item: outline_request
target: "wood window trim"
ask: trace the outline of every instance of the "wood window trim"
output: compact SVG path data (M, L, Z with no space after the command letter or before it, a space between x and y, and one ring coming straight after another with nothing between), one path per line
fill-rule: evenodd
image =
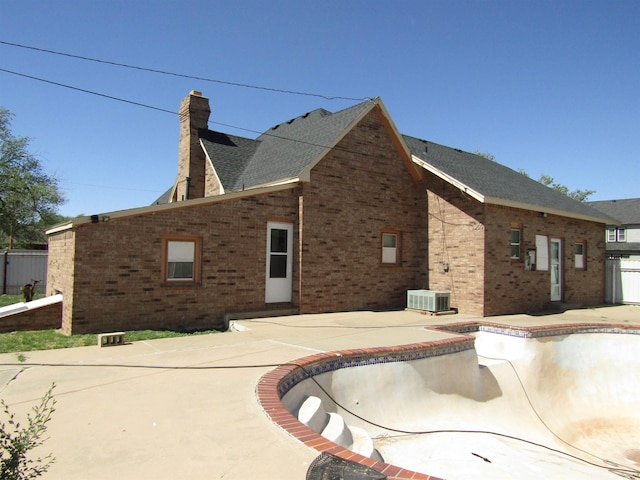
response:
M581 238L577 238L574 242L574 266L576 270L581 270L586 271L587 269L587 242L586 240ZM577 254L575 252L575 245L576 245L581 243L582 247L582 266L580 267L576 266L575 263L575 258Z
M520 222L511 222L510 225L509 237L509 241L510 259L512 266L517 267L523 267L525 264L525 260L523 254L523 224ZM511 256L511 248L513 244L511 241L512 230L517 230L519 233L519 241L518 256L516 257Z
M163 286L197 286L201 285L201 277L202 273L201 269L202 261L202 237L190 235L162 235L162 251L161 274L161 281ZM168 247L170 241L179 242L190 242L194 243L194 255L193 278L189 279L168 279Z
M384 267L396 267L400 265L401 240L401 236L399 231L395 230L386 229L382 231L380 237L380 264ZM394 235L396 239L395 254L395 262L384 262L384 239L385 235Z

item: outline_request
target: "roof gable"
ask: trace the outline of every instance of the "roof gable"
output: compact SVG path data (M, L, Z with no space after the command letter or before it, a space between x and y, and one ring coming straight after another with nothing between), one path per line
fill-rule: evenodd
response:
M405 140L414 158L428 170L462 189L483 203L503 205L555 214L605 223L609 220L603 213L582 202L577 201L522 174L484 157L412 137L404 135Z
M201 132L201 141L226 191L236 191L298 178L331 148L358 119L375 105L375 101L366 101L335 113L322 109L318 109L275 126L254 140L208 131Z

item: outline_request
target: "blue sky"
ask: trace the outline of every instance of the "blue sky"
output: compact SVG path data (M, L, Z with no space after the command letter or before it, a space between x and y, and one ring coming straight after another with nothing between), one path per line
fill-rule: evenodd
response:
M3 0L0 4L0 41L154 69L254 86L350 98L381 97L400 132L463 150L489 152L502 164L527 171L535 179L544 173L572 189L594 189L591 200L640 197L640 2L634 0L568 1L379 1L373 0L273 1ZM92 214L148 205L173 184L177 169L178 115L124 103L0 71L0 105L14 113L13 134L32 138L31 151L39 156L48 172L59 178L67 200L59 212L65 215ZM0 43L0 68L174 112L190 90L199 90L211 100L211 129L254 138L257 134L223 125L260 131L319 107L335 112L357 101L289 94L151 73L50 54Z

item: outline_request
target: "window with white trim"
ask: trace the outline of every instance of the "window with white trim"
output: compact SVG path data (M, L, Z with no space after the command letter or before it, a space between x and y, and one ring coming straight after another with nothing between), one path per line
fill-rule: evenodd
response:
M382 234L382 264L398 264L398 234L386 232Z
M626 229L624 228L618 228L617 231L617 241L620 242L626 242Z
M617 228L615 227L608 227L607 230L607 242L626 242L626 228L622 227Z
M516 260L521 258L521 228L512 228L510 236L510 247L511 251L510 256L512 260Z

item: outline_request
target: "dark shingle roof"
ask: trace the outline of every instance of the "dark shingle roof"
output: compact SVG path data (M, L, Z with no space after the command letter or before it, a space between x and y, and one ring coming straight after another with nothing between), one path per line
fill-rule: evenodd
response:
M255 153L259 145L258 141L241 137L208 130L202 130L198 133L209 158L213 161L216 172L224 188L230 190L242 190L241 178L251 158ZM239 184L241 188L232 188Z
M633 224L640 225L640 198L636 198L632 199L624 199L600 201L589 202L589 205L607 215L618 220L622 224L628 225Z
M373 105L371 101L366 101L352 107L333 113L319 109L275 126L254 140L222 134L218 132L202 131L201 137L206 150L226 191L234 191L297 177L317 160L324 151L331 147L358 117Z
M484 157L409 136L403 135L404 139L413 155L483 196L491 203L519 204L526 208L543 211L561 211L573 215L590 218L607 218L603 214L584 203L575 200L505 166Z
M238 191L257 186L298 178L338 141L359 118L380 100L376 99L363 102L343 110L333 113L323 109L318 109L275 126L255 139L250 139L208 130L199 131L201 140L226 192ZM569 197L504 166L480 156L413 137L402 135L404 140L412 154L427 164L481 195L486 202L517 206L534 210L556 212L606 222L607 216L600 211Z

